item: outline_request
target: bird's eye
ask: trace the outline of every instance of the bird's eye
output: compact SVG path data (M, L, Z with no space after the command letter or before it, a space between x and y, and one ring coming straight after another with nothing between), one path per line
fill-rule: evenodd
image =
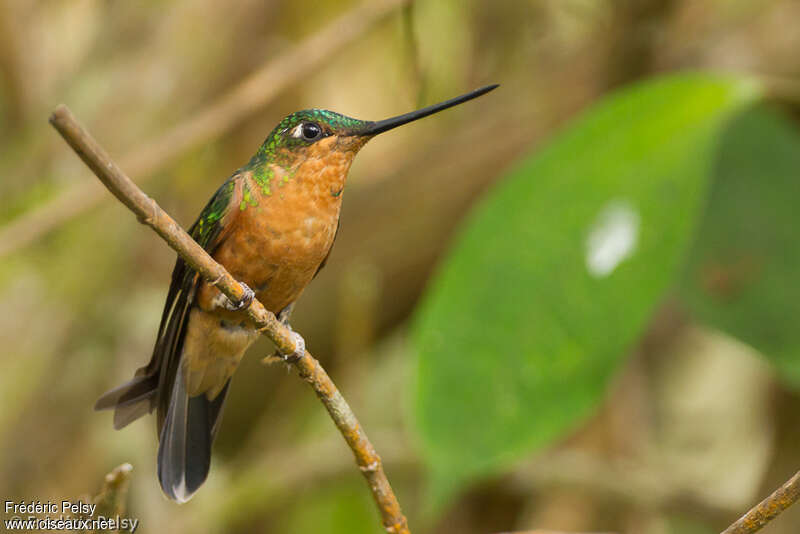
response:
M310 141L318 139L322 134L322 128L318 124L311 122L307 122L302 124L301 129L301 134L305 140Z

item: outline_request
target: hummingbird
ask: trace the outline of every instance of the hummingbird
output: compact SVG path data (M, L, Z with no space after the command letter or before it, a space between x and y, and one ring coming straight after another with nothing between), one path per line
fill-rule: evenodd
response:
M238 311L246 308L255 297L288 327L294 304L327 260L337 234L344 186L352 161L361 148L376 135L480 96L498 87L492 84L440 103L381 121L364 121L323 109L307 109L287 115L270 133L250 161L232 174L217 190L189 230L189 234L245 287L245 297L234 303L178 257L174 267L150 363L138 369L132 380L104 394L95 404L95 410L114 409L114 428L119 429L156 409L159 440L157 460L158 479L164 495L177 502L187 502L208 477L212 445L219 427L231 379L246 350L260 336L252 322ZM299 353L306 343L295 333Z

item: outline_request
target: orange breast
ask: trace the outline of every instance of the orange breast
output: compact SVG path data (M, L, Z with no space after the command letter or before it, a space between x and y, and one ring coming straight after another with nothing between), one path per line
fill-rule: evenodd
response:
M309 153L292 174L277 166L267 195L249 176L245 176L253 201L236 214L230 234L214 254L215 259L227 268L235 278L244 282L256 292L256 296L271 312L276 313L297 299L313 277L332 246L337 228L341 205L341 191L353 155L319 146L319 154ZM201 307L214 301L216 288L203 287L198 298Z

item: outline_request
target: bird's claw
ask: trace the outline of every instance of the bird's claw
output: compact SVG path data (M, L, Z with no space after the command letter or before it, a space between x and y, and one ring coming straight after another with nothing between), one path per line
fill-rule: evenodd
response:
M305 352L305 342L302 336L296 332L290 331L295 342L295 349L293 353L289 354L284 354L278 349L270 356L263 358L262 363L269 364L280 361L289 364L294 363L304 356Z
M305 339L299 334L290 328L289 317L291 313L292 304L281 312L278 316L278 320L289 329L294 341L295 348L294 352L287 354L282 353L280 349L276 349L272 356L267 356L262 359L262 363L267 364L271 364L277 362L283 362L287 364L291 364L296 362L304 356L306 348Z
M293 337L295 342L295 351L290 354L284 354L278 351L278 355L285 361L288 363L292 363L297 361L302 358L305 353L305 342L303 337L299 334L297 332L291 331Z
M230 311L239 311L247 308L252 302L255 297L255 294L253 290L243 282L240 282L241 286L243 287L244 291L242 298L237 302L233 302L228 299L225 304L225 308Z

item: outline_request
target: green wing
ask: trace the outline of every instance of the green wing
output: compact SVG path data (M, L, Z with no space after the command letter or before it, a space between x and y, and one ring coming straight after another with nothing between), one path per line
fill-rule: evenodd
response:
M206 250L210 253L218 246L220 241L219 237L224 227L232 222L226 217L231 211L237 181L241 179L241 175L237 174L229 178L216 192L207 204L194 224L190 227L189 234Z
M157 339L151 360L143 371L148 375L158 374L158 424L160 430L166 413L170 397L170 392L178 367L190 311L200 279L196 272L178 256L172 275L172 279L163 311ZM235 174L228 179L215 193L189 230L189 234L211 255L222 241L234 217L239 210L234 208L237 182L241 179L241 175Z
M172 273L172 278L164 308L152 357L147 365L137 370L134 379L106 393L95 404L96 409L115 408L114 423L116 428L121 428L157 407L159 412L159 430L162 425L177 370L190 311L200 279L195 272L179 256ZM242 178L240 174L235 174L228 179L215 193L188 232L208 253L213 253L225 237L225 230L229 227L239 209L231 209L237 200L237 184Z

